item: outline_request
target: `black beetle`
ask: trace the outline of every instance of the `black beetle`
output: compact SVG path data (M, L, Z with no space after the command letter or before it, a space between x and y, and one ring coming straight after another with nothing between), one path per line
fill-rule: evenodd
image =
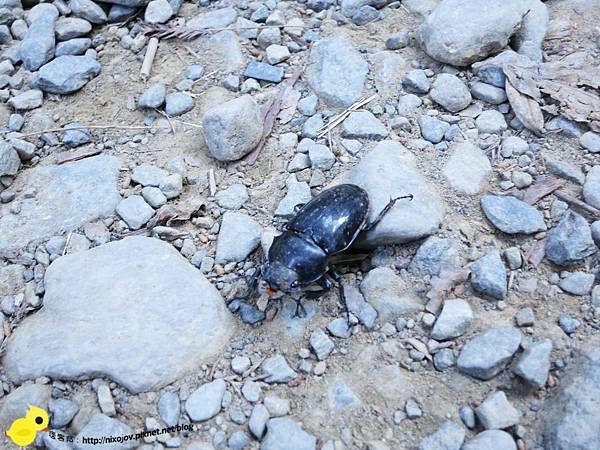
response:
M368 193L359 186L351 184L342 184L323 191L298 210L285 226L285 231L274 239L262 268L262 281L260 291L271 293L275 291L291 293L313 282L319 282L326 288L331 287L331 281L328 276L330 258L348 249L361 233L374 228L398 200L406 198L413 199L412 195L403 196L392 199L371 223L367 222L370 206Z

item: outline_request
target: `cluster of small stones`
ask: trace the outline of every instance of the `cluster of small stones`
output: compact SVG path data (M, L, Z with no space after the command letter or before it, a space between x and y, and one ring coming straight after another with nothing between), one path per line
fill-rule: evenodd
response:
M389 424L423 423L433 433L409 440L421 450L450 449L583 448L599 436L564 436L560 418L550 417L554 431L535 432L522 425L543 409L543 400L575 362L570 353L600 320L600 288L597 284L600 224L553 195L529 204L528 189L548 176L557 177L591 207L600 208L600 136L561 116L546 125L561 128L572 155L559 151L549 138L533 136L517 119L507 101L501 62L480 63L471 69L405 60L401 52L423 45L434 59L435 45L407 29L381 39L378 49L359 48L335 29L363 27L368 31L400 3L317 0L297 5L271 1L213 7L201 0L203 12L191 18L178 17L181 1L153 0L142 8L136 0L103 7L90 0L57 1L24 11L20 4L3 7L1 81L3 139L0 145L1 214L0 230L14 223L4 216L24 217L34 199L45 200L45 190L16 192L11 189L15 180L62 148L118 154L119 147L142 148L156 138L154 132L101 140L79 123L64 124L62 132L28 138L20 132L28 124L40 129L56 128L60 116L50 117L43 110L44 95L74 93L100 74L104 46L115 43L143 59L148 39L136 24L102 27L104 23L125 21L142 10L145 22L200 29L232 27L207 38L207 45L229 51L231 71L217 79L199 64L186 67L179 82L150 84L135 101L143 126L190 113L197 107L193 89L197 81L215 80L212 92L221 100L202 114L207 153L217 161L233 164L235 170L216 169L217 180L229 180L212 193L178 158L163 166L137 161L122 167L108 204L64 229L59 225L18 249L0 239L3 264L0 268L1 338L44 304L46 269L59 258L95 249L138 232L169 243L219 291L247 337L231 340L215 363L201 365L193 374L139 394L107 377L78 382L42 375L21 385L2 371L1 425L30 403L50 411L52 429L80 437L125 434L193 423L197 431L150 436L131 445L146 449L317 449L364 448L383 450L398 447L393 433L365 442L347 426L340 426L339 436L325 436L304 426L287 394L303 384L331 377L328 408L335 414L362 406L361 397L333 369L350 362L351 343L361 339L382 349L395 368L371 383L399 383L394 377L400 370L447 380L459 373L464 383L489 383L488 393L457 405L451 421L439 420L440 413L425 409L425 399L411 397L382 413ZM353 167L349 177L384 202L398 193L377 178L387 166L403 171L401 183L416 196L405 215L391 213L386 226L394 232L366 236L368 245L419 243L381 248L359 267L343 271L347 311L329 309L317 327L312 321L324 308L306 305L307 317L294 317L294 301L263 311L243 296L259 269L252 255L257 249L267 251L278 224L338 176ZM280 84L306 56L308 63L304 78L295 85L294 114L277 125L276 156L286 161L278 204L264 215L253 203L255 193L239 161L259 144L263 129L261 107L270 86ZM256 334L277 312L286 330L300 329L301 349L256 351ZM337 113L373 92L380 97L349 116L331 133L336 146L318 132ZM581 393L562 393L572 421L583 429L597 423L598 412L573 408ZM486 223L475 224L444 218L448 206L456 213L481 214ZM598 394L597 377L572 369L578 382ZM422 171L421 156L427 154L443 161L433 174ZM533 299L580 305L549 311ZM511 323L495 323L490 318L507 310L515 312ZM41 446L64 449L47 434L39 435ZM536 326L538 313L551 314L550 328ZM597 352L587 357L598 372ZM75 171L81 161L64 165ZM99 33L88 38L94 25ZM240 51L249 48L250 60Z

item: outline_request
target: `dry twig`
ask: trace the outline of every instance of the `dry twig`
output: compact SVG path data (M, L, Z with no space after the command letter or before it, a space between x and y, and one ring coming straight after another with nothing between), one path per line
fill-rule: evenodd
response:
M365 99L362 99L356 102L345 110L336 116L332 119L326 124L317 131L317 137L321 138L331 131L340 124L353 112L359 109L373 100L377 97L377 93Z
M82 125L78 126L69 127L68 130L87 129L114 129L137 130L148 130L152 128L148 126L135 126L113 125ZM66 128L52 128L18 135L19 138L31 137L49 133L66 131ZM13 133L12 131L0 131L0 134L4 134Z
M555 191L554 195L558 198L581 210L585 213L589 215L594 219L600 219L600 210L562 191Z

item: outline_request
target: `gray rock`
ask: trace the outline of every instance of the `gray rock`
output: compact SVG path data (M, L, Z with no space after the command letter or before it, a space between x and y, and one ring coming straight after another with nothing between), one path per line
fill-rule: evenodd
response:
M146 163L142 163L142 164L134 168L131 175L131 180L135 183L141 184L143 186L151 186L158 187L169 174L164 170L150 164Z
M318 328L311 334L309 342L312 349L315 354L319 360L325 360L333 350L334 350L335 346L333 342L322 329Z
M461 450L517 450L517 447L511 435L506 432L499 430L487 430L478 434L471 440L464 444Z
M204 384L194 391L185 402L185 409L190 418L194 422L198 422L205 421L215 416L220 412L224 395L226 390L226 382L222 379L217 379L209 383Z
M491 104L498 105L507 102L507 96L505 90L502 88L494 86L493 85L481 82L474 82L470 87L471 91L471 95L475 98Z
M310 52L309 61L305 74L308 82L317 95L329 106L339 108L347 108L361 97L364 85L369 68L367 63L353 46L345 39L341 37L334 37L320 40L314 44Z
M564 291L571 294L580 296L587 295L590 293L595 280L595 274L578 271L569 274L561 280L559 286Z
M269 376L264 380L268 383L286 383L296 378L297 374L288 364L284 357L281 355L275 355L263 361L261 365L261 373Z
M430 98L450 112L457 112L463 110L470 104L472 99L470 91L463 81L454 75L443 73L438 75L432 86L430 93Z
M271 45L276 44L281 44L281 32L279 28L263 28L259 33L257 37L257 42L260 47L264 50Z
M388 132L385 126L369 111L364 110L352 112L342 124L342 137L352 139L359 139L361 138L379 140L387 137Z
M174 12L168 0L153 0L148 3L145 11L144 18L145 22L152 24L161 24L166 22L172 17Z
M17 215L5 213L6 209L0 208L0 249L17 248L25 246L30 240L47 238L79 227L86 223L112 215L120 199L117 188L117 179L119 164L117 158L106 156L97 156L57 166L46 166L30 169L23 175L22 182L31 190L37 192L34 198L21 199L22 211ZM60 204L60 208L55 207Z
M532 308L528 307L527 308L523 308L518 311L515 317L516 322L519 327L532 326L535 322L535 317Z
M598 398L600 398L600 343L596 337L586 344L574 362L567 367L565 377L562 377L558 393L544 403L543 416L543 427L544 447L548 450L579 450L595 448L600 440L600 429L597 425L600 421L600 411L598 407Z
M266 407L261 404L256 404L253 409L249 419L249 429L254 436L259 440L263 437L266 430L266 424L269 419L269 413Z
M190 111L194 108L194 100L192 96L187 93L183 92L177 92L166 95L165 100L165 111L168 116L173 117L178 116Z
M344 284L343 287L344 291L344 295L348 309L348 311L355 315L362 324L368 329L373 329L377 316L377 312L370 304L365 301L363 296L357 288L351 285Z
M463 194L469 195L473 195L477 194L483 190L487 183L492 170L488 157L476 146L470 142L462 142L455 145L453 152L443 168L443 174L453 189Z
M297 108L300 113L306 116L312 116L317 113L318 97L315 95L309 95L299 100L298 103Z
M458 267L461 261L459 251L458 243L452 239L443 239L435 236L431 236L422 243L409 265L409 269L413 274L421 276L427 275L436 276L444 269L448 269Z
M165 101L166 95L166 86L161 83L156 83L147 88L138 100L138 106L142 108L148 108L152 109L161 107Z
M260 140L263 131L262 118L259 107L250 95L244 95L236 99L226 102L211 109L205 113L202 121L204 134L209 151L213 157L221 161L231 161L240 159L254 149Z
M103 414L110 416L114 416L116 413L114 401L109 387L107 383L103 382L96 387L97 398L98 404Z
M529 146L527 142L521 138L517 136L510 136L502 140L502 146L501 151L503 156L507 157L511 157L513 155L520 155L524 154L529 150Z
M392 198L410 194L414 196L413 201L401 200L388 212L377 226L366 234L363 243L368 246L376 246L407 242L425 237L435 232L442 221L444 213L444 207L437 192L420 173L417 168L414 155L399 143L392 141L382 141L361 160L348 176L347 181L365 189L369 196L371 206L369 221L373 220Z
M498 64L484 64L476 69L475 73L481 82L500 88L504 89L505 87L506 77L504 73L502 65Z
M120 22L128 19L134 16L138 11L138 7L130 7L116 4L112 4L108 16L108 22L113 23Z
M474 411L470 406L465 406L459 407L459 415L463 423L467 428L472 429L476 427L476 421Z
M242 184L237 183L230 186L224 190L220 191L216 194L215 199L220 207L228 209L236 210L240 208L249 198L248 192L246 187Z
M193 30L200 30L210 28L225 28L234 23L237 19L237 13L233 7L227 7L226 8L216 9L203 13L199 14L187 21L186 28Z
M579 140L582 147L586 148L588 150L592 153L600 153L600 134L590 131L581 135Z
M69 0L68 5L71 10L73 14L94 24L100 24L108 22L108 17L102 8L91 0Z
M287 188L287 192L284 198L279 203L273 215L281 217L290 217L295 214L295 206L308 203L312 198L309 185L305 182L298 182L295 176L291 175L286 182Z
M107 376L134 393L157 389L185 376L222 351L231 331L231 318L215 288L169 244L156 239L141 237L129 237L90 250L62 257L54 261L46 270L44 308L34 315L27 317L11 336L2 362L11 380L18 381L46 376L56 379L77 379L101 376ZM94 277L80 277L81 266L93 273ZM50 342L59 342L58 346L41 345ZM69 327L59 325L69 323Z
M289 400L278 397L271 395L267 395L264 400L264 404L268 411L271 417L280 417L289 414L290 408L290 404Z
M35 155L37 148L34 144L24 140L20 139L10 139L10 143L16 151L21 161L28 161L32 159Z
M549 172L555 175L581 185L583 185L585 181L585 176L580 168L558 159L547 153L543 153L542 158Z
M0 177L7 176L12 176L16 175L21 165L21 161L17 152L13 146L9 143L5 141L0 141Z
M493 250L488 253L473 263L471 267L471 284L474 289L479 292L499 300L505 299L507 294L507 275L505 267L500 254L498 250Z
M443 0L427 17L417 31L417 39L421 46L432 58L445 63L458 66L466 66L501 50L507 45L511 36L516 35L515 38L528 43L528 47L540 47L546 29L540 35L534 31L540 22L547 24L547 11L545 6L538 1L497 1L492 6L485 0L470 1L466 0Z
M473 320L473 314L468 302L461 299L445 300L442 311L436 321L431 333L431 337L436 340L441 341L455 338L464 334L470 326Z
M39 4L30 9L29 18L31 22L25 35L18 48L18 55L22 62L23 67L27 70L32 71L38 70L42 66L54 57L55 43L55 24L59 14L55 6L50 4Z
M503 232L509 234L532 234L547 229L542 215L536 208L512 196L507 196L485 195L480 200L482 209L488 219L497 228Z
M311 161L308 155L303 153L296 153L290 162L287 169L289 173L294 173L305 169L311 167Z
M93 448L99 448L103 447L107 449L121 450L122 449L132 449L138 446L138 440L134 438L134 433L131 428L117 419L113 419L103 414L94 414L90 420L75 437L73 446L74 450L89 450ZM89 441L97 439L101 442L107 436L117 437L118 436L128 436L131 435L132 439L122 443L114 444L104 444L100 446Z
M561 314L559 317L558 323L560 327L567 335L571 335L573 333L577 330L581 324L580 321L566 314Z
M381 13L375 8L369 5L363 5L353 14L352 19L353 24L358 26L362 26L381 18Z
M279 83L283 78L284 72L283 68L260 62L256 60L251 60L248 64L244 72L244 76L250 78L266 81L274 83Z
M408 46L410 42L410 34L406 31L400 31L393 34L386 39L385 44L386 49L391 50L396 50L401 49Z
M416 419L422 416L422 410L420 406L417 402L417 401L411 398L406 401L405 406L405 412L408 419Z
M403 87L410 92L413 92L419 94L425 94L429 92L431 85L427 76L424 70L420 69L413 69L406 73L402 80Z
M438 429L436 432L422 439L418 450L460 450L465 438L465 432L464 428L451 421L445 421Z
M204 66L196 64L195 65L191 65L186 68L184 73L185 73L186 78L196 81L195 80L201 79L205 72Z
M316 450L316 438L306 432L295 422L291 418L276 418L270 419L267 423L267 432L265 437L260 446L260 450Z
M273 44L266 48L266 52L267 60L269 64L274 65L282 62L286 60L290 57L290 53L287 47L285 46Z
M426 140L434 144L440 143L444 138L445 134L451 126L447 123L435 117L430 116L426 115L421 115L418 119L418 124L420 128L421 136Z
M359 398L358 398L342 378L336 378L330 382L328 395L329 399L329 409L332 411L337 412L358 406L361 402Z
M546 241L545 248L546 257L551 261L559 265L566 265L574 263L583 259L597 252L597 248L593 241L589 224L583 217L569 210L563 216L557 225L549 231Z
M521 342L522 336L521 332L516 328L507 326L497 326L488 329L467 342L462 348L457 361L457 367L464 373L475 378L483 380L489 380L498 374L512 357L518 349Z
M48 385L30 384L28 385L23 385L15 389L3 398L2 404L0 408L0 425L4 430L8 430L14 420L25 416L29 409L29 405L34 405L47 411L51 396L51 387Z
M595 165L588 173L583 188L583 196L585 201L596 208L600 208L600 165Z
M81 123L74 122L64 126L63 128L65 131L61 138L62 143L68 147L73 148L91 142L92 138L91 134L89 129L83 127Z
M53 428L62 428L68 425L79 410L79 406L74 401L62 398L49 400L49 411L52 415L51 422Z
M87 20L75 17L61 17L56 21L55 30L56 39L59 41L65 41L86 36L92 29L92 25Z
M436 352L433 356L433 362L435 369L439 371L443 371L455 365L455 360L454 353L451 349L447 348L443 348Z
M172 199L178 197L181 193L183 189L183 179L182 175L178 173L173 174L169 175L163 179L159 186L160 189L167 199Z
M42 66L39 71L31 75L29 79L29 83L31 87L39 89L45 92L56 94L68 94L76 91L80 89L92 79L96 77L101 71L101 66L95 59L89 56L81 56L65 55L56 58L52 61Z
M154 210L145 201L142 196L136 195L131 195L120 202L117 207L116 211L132 230L137 230L147 223L154 215Z
M221 264L229 262L236 262L244 260L249 254L257 248L260 243L262 228L256 221L246 214L236 212L228 211L223 216L217 243L216 256L215 258L217 263Z
M507 398L503 391L496 391L488 396L474 411L479 421L486 430L495 429L504 429L517 424L520 420L521 414L518 410L514 408Z
M512 369L513 372L534 387L540 389L544 387L548 378L550 367L550 357L553 346L551 340L547 339L529 344Z
M336 160L335 155L331 152L327 146L319 144L314 144L309 147L309 156L311 167L314 169L320 169L326 171L330 170L333 166Z
M163 422L168 426L175 426L178 424L181 411L181 407L180 403L179 396L173 392L165 391L160 397L157 405L157 409L160 417Z
M305 138L316 138L320 129L322 128L324 124L322 114L319 113L314 115L307 119L303 125L302 130L302 136Z
M231 436L228 441L228 448L232 450L241 450L251 443L251 438L245 432L241 431L235 431Z
M423 102L419 97L413 94L407 94L400 97L397 107L398 114L402 116L411 116L417 108L421 106Z
M372 270L366 275L360 285L360 289L366 300L374 307L382 321L392 321L402 316L422 310L423 306L408 293L403 281L392 269L385 267L380 267Z
M37 89L31 89L11 98L7 103L17 111L25 111L34 109L42 106L43 102L43 94L41 90Z
M67 41L61 42L56 45L55 52L55 56L57 57L65 55L82 55L90 48L92 41L88 38L76 38Z
M508 128L505 120L503 115L499 111L493 110L486 110L479 115L476 120L476 126L480 133L500 134Z
M351 336L352 329L348 322L346 318L340 317L332 321L327 325L327 329L330 334L336 337L344 339Z

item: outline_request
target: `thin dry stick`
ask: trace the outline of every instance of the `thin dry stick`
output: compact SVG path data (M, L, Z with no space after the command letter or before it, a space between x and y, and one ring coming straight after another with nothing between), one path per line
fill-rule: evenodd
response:
M377 93L365 99L362 99L356 102L348 108L336 116L332 119L325 125L319 129L317 137L321 138L325 135L331 131L340 124L353 112L377 98Z
M147 24L140 24L140 31L145 34L149 34L160 39L168 39L177 38L187 40L193 39L202 35L229 30L235 31L248 30L271 28L304 28L303 25L292 26L286 25L265 25L246 27L239 27L235 26L231 27L223 27L209 28L197 30L189 29L181 27L171 27L166 25L158 24L151 25Z
M149 40L140 73L141 78L145 80L149 77L152 65L157 51L158 45L158 38L153 37Z
M144 126L133 126L111 125L83 125L81 126L77 126L69 127L68 130L85 129L118 129L141 130L148 130L152 127ZM41 135L46 133L59 132L65 131L65 128L52 128L18 135L20 139L21 138ZM12 133L11 131L0 131L0 134L5 134Z
M60 156L57 162L57 166L68 162L76 161L100 154L103 151L99 149L91 149L93 150L82 151Z
M170 126L172 134L175 134L175 129L173 124L169 115L155 108L155 111L166 118Z
M554 193L555 196L564 201L584 211L596 219L600 219L600 210L562 191L557 190Z
M215 169L211 168L208 173L208 178L210 195L213 196L216 194L217 189L215 177L214 170Z

